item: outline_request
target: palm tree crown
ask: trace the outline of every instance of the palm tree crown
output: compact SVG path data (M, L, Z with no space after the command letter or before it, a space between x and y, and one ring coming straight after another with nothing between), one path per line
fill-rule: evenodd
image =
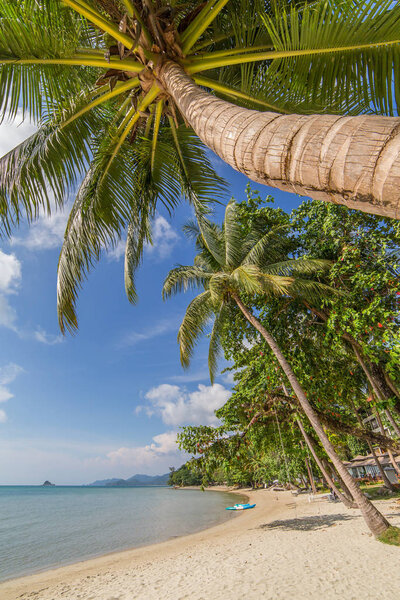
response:
M66 231L58 272L58 307L61 330L78 328L75 310L77 295L90 267L98 260L103 249L114 245L128 229L124 278L129 299L135 302L134 272L141 259L143 246L151 237L151 219L160 200L172 211L181 195L199 206L222 191L223 185L213 170L199 137L229 163L255 180L286 189L337 202L353 202L352 192L361 196L357 206L364 210L377 203L379 214L397 215L397 170L393 137L398 123L371 123L372 132L383 131L361 170L367 177L375 160L378 180L365 182L365 190L356 174L356 185L328 172L340 163L342 146L360 125L329 119L330 153L323 142L320 150L329 158L315 183L304 155L297 150L293 156L273 161L264 174L258 165L241 164L235 151L248 146L230 141L232 122L227 123L223 152L219 152L220 132L211 141L202 133L216 129L203 121L203 114L183 105L194 93L183 88L185 81L194 85L195 107L205 108L218 98L230 101L210 111L225 116L238 106L258 110L231 118L242 123L265 114L273 129L277 113L332 113L336 115L370 113L396 115L399 96L400 4L391 0L314 0L308 4L303 0L111 0L4 0L0 2L0 118L32 117L40 130L0 160L0 232L7 236L24 215L29 222L43 210L49 212L54 202L59 207L80 186ZM280 118L285 133L310 132L308 122L297 119L289 126ZM172 64L179 74L179 94L174 91L174 72L165 73ZM293 144L283 136L282 147L288 153ZM274 172L275 165L285 166L283 174ZM368 132L360 131L361 139L369 138ZM395 196L387 202L387 193ZM337 191L330 184L337 181Z
M186 233L196 238L196 246L198 253L195 257L193 266L179 266L171 270L166 278L163 288L164 299L178 292L190 289L203 289L201 293L192 300L187 309L178 333L182 366L188 367L195 346L200 336L205 333L210 322L214 318L210 339L208 361L211 381L213 381L217 367L217 362L221 347L220 340L222 331L231 316L231 310L238 300L261 295L266 297L277 296L297 297L313 299L324 297L332 291L329 287L317 281L302 276L320 273L330 267L330 261L314 259L289 259L287 255L289 243L285 225L274 225L266 232L255 224L247 232L240 222L236 201L231 200L226 207L224 222L221 227L200 216L197 223L190 223L185 227Z

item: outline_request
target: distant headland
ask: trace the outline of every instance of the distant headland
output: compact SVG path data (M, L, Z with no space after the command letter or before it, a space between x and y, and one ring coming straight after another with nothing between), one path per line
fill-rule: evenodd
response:
M122 479L112 478L113 479L99 480L95 481L87 485L91 487L122 487L163 486L167 485L169 477L169 473L163 475L157 476L152 476L140 474L133 475L133 476L126 480Z
M48 487L54 487L55 485L56 484L49 482L51 481L46 480L42 485L43 488L43 486Z

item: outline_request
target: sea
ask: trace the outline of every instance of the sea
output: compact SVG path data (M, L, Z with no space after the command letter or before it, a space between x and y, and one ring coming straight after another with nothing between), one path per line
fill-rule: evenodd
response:
M223 492L204 492L197 490L176 490L166 487L137 487L127 488L105 487L84 487L0 486L0 581L38 572L112 552L159 542L207 528L235 517L235 511L225 511L226 507L234 503L231 495Z

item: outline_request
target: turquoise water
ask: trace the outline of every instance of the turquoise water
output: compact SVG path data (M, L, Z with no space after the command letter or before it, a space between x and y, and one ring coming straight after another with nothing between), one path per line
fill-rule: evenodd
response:
M219 523L233 517L225 508L232 503L232 497L226 493L202 492L195 490L178 491L164 487L115 488L7 486L0 487L0 581L24 575L119 550L166 540L172 537L184 535Z

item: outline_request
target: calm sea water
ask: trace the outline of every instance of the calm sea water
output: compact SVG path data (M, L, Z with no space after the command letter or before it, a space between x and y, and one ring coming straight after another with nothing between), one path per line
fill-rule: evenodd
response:
M117 488L0 486L0 581L70 563L107 553L132 547L163 541L175 536L181 536L216 524L233 517L230 511L225 511L225 507L232 504L232 496L225 493L203 492L192 490L178 491L163 487Z

